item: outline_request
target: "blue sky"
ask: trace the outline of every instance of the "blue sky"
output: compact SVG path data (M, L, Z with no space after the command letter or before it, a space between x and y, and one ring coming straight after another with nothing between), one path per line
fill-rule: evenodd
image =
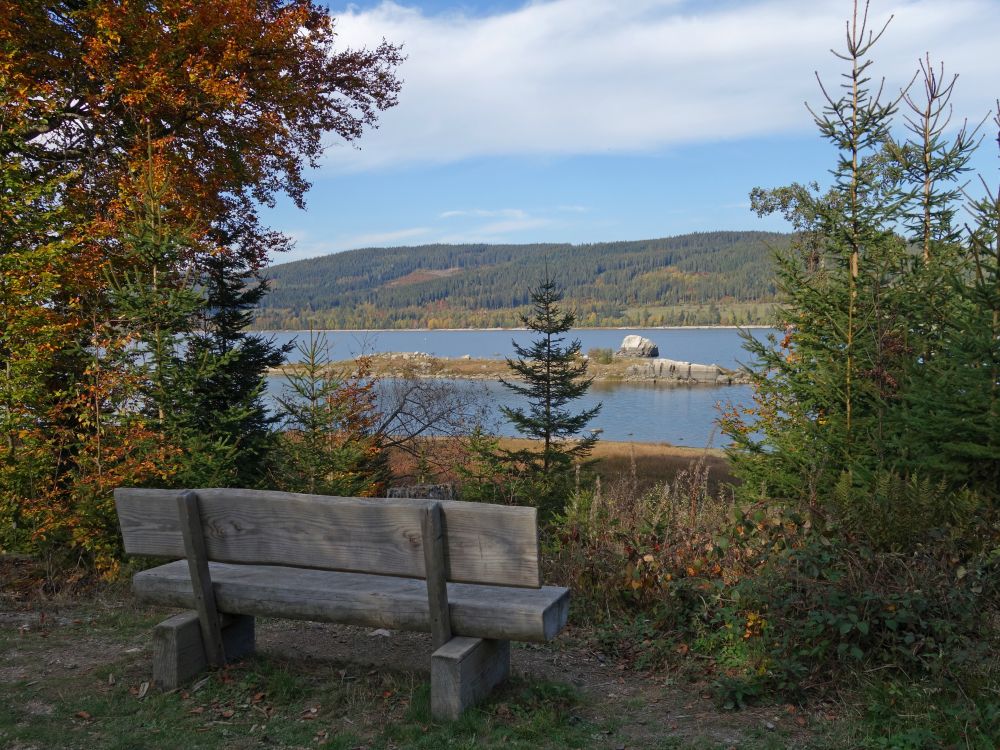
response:
M306 212L282 202L263 219L296 239L297 250L274 260L280 262L365 246L415 245L436 242L585 242L645 238L719 229L785 229L779 218L758 219L749 209L749 189L824 178L836 155L817 135L804 102L820 103L814 70L833 87L841 70L828 49L841 46L850 0L537 0L533 2L421 0L330 3L343 46L373 46L383 37L404 44L403 87L399 106L384 114L379 129L365 134L357 150L331 139L321 167L314 171ZM898 93L926 52L960 77L954 97L956 119L981 120L1000 94L1000 0L872 0L873 27L896 15L874 55L876 77L885 77L887 92ZM997 153L990 130L975 165L997 183Z

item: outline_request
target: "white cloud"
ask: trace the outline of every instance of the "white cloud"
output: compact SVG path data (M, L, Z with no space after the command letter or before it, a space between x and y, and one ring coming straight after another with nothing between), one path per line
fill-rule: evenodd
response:
M503 217L514 219L522 219L527 217L527 212L521 209L470 209L466 210L451 210L440 213L440 218L470 217L481 218Z
M413 227L403 229L381 232L368 233L346 238L339 243L345 248L350 248L378 246L397 244L402 240L407 240L424 236L430 233L431 229L427 227Z
M334 144L327 152L326 167L341 171L418 163L442 163L480 155L636 153L660 150L685 143L809 131L812 126L802 102L820 103L812 71L819 68L828 84L836 87L841 69L827 50L842 47L844 20L852 8L847 0L752 0L718 3L672 0L539 0L516 10L482 18L459 14L431 15L387 1L371 10L349 9L337 18L341 44L375 46L383 37L406 45L400 106L384 114L380 130L365 134L361 150ZM997 0L873 0L873 27L895 12L896 18L874 53L877 75L886 75L890 92L907 81L923 53L946 61L948 71L962 73L955 99L956 111L978 121L996 100L1000 64L995 48L1000 29Z

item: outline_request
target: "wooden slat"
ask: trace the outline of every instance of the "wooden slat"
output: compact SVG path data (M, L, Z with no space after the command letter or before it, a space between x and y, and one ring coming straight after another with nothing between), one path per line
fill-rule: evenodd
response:
M212 561L254 564L273 564L424 578L425 574L421 521L425 500L340 498L290 493L227 489L198 490L208 555ZM451 501L441 501L447 533L446 555L450 581L534 587L540 586L536 509ZM127 553L181 558L185 553L175 503L176 490L119 488L114 495Z
M195 606L199 620L205 654L209 664L220 667L226 663L220 618L216 605L208 563L208 559L199 508L199 498L195 492L186 491L176 496L176 505L193 591Z
M297 568L211 563L210 569L218 606L225 613L332 622L372 627L429 632L430 625L426 587L422 580ZM539 642L551 640L566 625L569 602L569 589L548 586L536 589L448 583L448 594L451 626L454 635ZM139 599L147 603L186 608L193 606L191 581L184 561L177 561L135 574L133 581L134 590Z
M440 502L434 502L424 509L422 519L422 540L425 558L426 583L429 607L429 615L433 646L437 649L452 639L449 611L447 587L447 574L445 556L445 536L443 524L443 515Z

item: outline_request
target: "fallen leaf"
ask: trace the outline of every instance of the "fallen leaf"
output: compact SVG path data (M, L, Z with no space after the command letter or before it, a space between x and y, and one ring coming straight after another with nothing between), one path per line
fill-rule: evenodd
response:
M235 713L235 711L231 709L225 709L220 714L223 719L229 719L233 717Z
M250 702L254 704L261 702L266 696L266 692L259 692L254 694Z
M91 714L84 710L76 712L75 716L81 719L88 720L92 718Z
M189 710L188 714L197 715L202 714L205 710L204 706L199 706L193 708Z

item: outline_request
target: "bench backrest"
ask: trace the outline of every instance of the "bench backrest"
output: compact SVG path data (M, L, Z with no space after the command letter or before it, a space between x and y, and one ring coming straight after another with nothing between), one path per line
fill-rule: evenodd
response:
M238 489L198 489L197 493L208 560L233 563L290 566L419 578L426 577L421 520L430 501L406 499L364 499ZM454 501L440 501L444 521L446 577L449 581L539 588L540 584L536 509ZM122 488L115 490L115 500L127 554L184 558L185 549L177 503L181 490Z

